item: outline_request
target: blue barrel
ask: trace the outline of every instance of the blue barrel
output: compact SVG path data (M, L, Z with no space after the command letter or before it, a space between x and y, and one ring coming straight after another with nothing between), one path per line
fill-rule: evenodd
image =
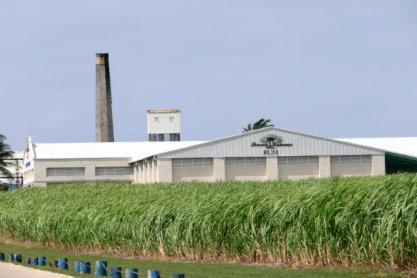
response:
M81 273L84 274L89 274L91 273L91 269L90 262L81 262Z
M35 265L39 265L38 258L32 258L32 264Z
M96 261L95 268L95 275L98 276L107 276L107 261Z
M83 262L75 261L74 264L74 272L80 273L81 271L81 263Z
M14 254L9 254L9 262L13 262L14 260Z
M127 269L126 270L126 278L138 278L138 272L139 272L137 268L129 268Z
M148 278L160 278L160 275L158 270L148 270Z
M33 258L29 257L27 258L26 259L26 264L31 264L32 263L32 259Z
M5 254L2 252L0 252L0 260L3 261L5 260Z
M58 258L58 268L62 270L64 270L68 269L68 260L65 258Z
M122 268L120 267L111 267L110 270L110 277L113 278L122 278Z
M171 278L185 278L185 274L179 273L177 274L173 274L172 273Z
M39 261L39 266L46 266L46 257L45 256L41 256L37 259L39 260L38 263Z
M15 258L16 262L17 262L21 263L22 261L22 255L20 254L15 254Z

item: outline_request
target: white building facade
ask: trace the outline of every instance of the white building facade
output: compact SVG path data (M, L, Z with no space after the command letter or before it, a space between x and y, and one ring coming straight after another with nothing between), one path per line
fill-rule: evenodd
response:
M147 110L147 123L148 141L180 141L181 131L181 111L178 109L160 109L156 110Z
M264 180L318 178L334 176L375 175L385 174L385 151L378 149L316 136L271 127L195 145L167 152L158 153L148 157L138 158L131 163L134 167L135 183L197 181L248 180Z
M417 165L417 158L407 154L397 154L383 149L276 128L270 127L211 141L149 142L79 143L65 144L35 144L28 140L24 158L24 186L44 186L62 183L81 182L125 182L138 184L162 182L253 180L262 181L313 178L322 178L334 176L351 176L382 175L387 172L386 165L393 167L386 160L386 156L391 160L393 155L411 164L412 168Z

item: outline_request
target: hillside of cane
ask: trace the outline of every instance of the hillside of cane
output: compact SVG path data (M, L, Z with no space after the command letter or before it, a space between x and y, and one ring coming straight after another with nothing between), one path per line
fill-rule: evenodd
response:
M72 184L38 188L29 188L0 193L0 232L4 235L61 249L81 250L91 250L149 257L167 257L190 260L217 260L287 264L328 265L380 265L404 268L417 267L417 174L398 174L389 176L312 179L297 181L189 183L139 185L103 183L99 184Z

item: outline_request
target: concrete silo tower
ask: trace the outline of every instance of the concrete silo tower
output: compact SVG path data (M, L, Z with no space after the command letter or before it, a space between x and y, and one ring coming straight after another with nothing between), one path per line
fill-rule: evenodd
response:
M108 53L97 53L95 58L96 68L96 123L95 134L96 142L114 142L112 108L111 85L110 78L109 61L109 57Z

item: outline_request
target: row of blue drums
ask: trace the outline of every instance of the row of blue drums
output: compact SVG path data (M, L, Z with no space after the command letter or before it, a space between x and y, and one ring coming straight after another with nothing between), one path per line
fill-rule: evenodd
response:
M38 257L33 257L35 258L30 257L26 258L26 264L30 264L40 266L46 266L46 257L44 256L40 256ZM21 263L23 262L23 258L21 254L12 254L12 253L8 255L8 261L11 262L17 261L15 262ZM64 265L68 263L67 262L66 259L58 259L58 260L54 262L54 265L58 267L61 266L60 269L67 269L69 268L64 268ZM0 252L0 261L4 261L5 259L5 254L2 252Z
M107 261L96 261L95 268L95 276L107 276L107 272L109 272L111 278L122 278L122 267L112 267L111 266L109 270L107 266ZM74 264L74 271L82 274L89 273L90 269L90 262L77 262L77 260ZM125 271L125 276L123 277L130 278L138 278L139 274L144 275L146 274L138 272L140 271L136 268L127 268ZM160 272L157 270L148 270L147 275L148 278L160 278ZM170 278L185 278L185 274L172 274Z
M107 261L96 261L95 268L94 276L107 276L107 272L109 272L111 278L122 278L122 267L111 267L109 270L107 267ZM91 274L91 267L90 262L80 261L76 261L74 264L74 271L81 274ZM67 270L69 267L67 258L60 258L51 263L51 261L48 265L56 267L61 270ZM31 258L31 257L26 258L26 263L39 266L46 266L46 258L47 257L43 256ZM125 278L138 278L139 274L144 275L144 273L139 273L139 270L136 268L127 268L125 271ZM15 262L22 263L23 259L22 254L9 254L8 258L9 262ZM156 270L148 270L147 274L148 278L160 278L160 272ZM180 274L172 274L170 278L185 278L184 274L178 273ZM5 254L0 251L0 261L5 261Z

